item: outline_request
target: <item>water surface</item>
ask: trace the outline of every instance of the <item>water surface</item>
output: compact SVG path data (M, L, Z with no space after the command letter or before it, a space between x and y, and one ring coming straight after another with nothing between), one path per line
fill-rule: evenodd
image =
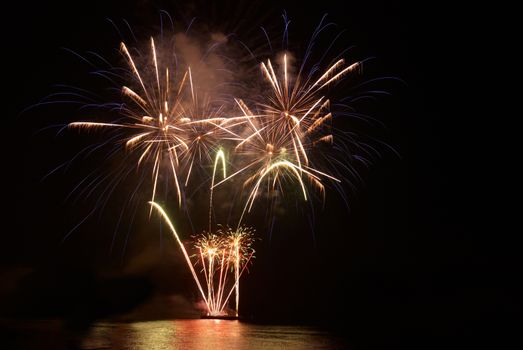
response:
M78 349L122 349L145 350L173 350L184 349L193 350L278 349L294 350L299 349L346 349L347 347L342 337L321 329L306 326L266 325L253 324L237 321L221 320L190 319L186 320L167 320L125 323L105 322L94 323L86 332L77 335L64 332L58 324L54 324L50 321L41 321L23 327L19 327L15 330L18 340L16 344L18 348L30 348L35 345L42 349L48 346L57 349L65 347L70 348L72 343Z

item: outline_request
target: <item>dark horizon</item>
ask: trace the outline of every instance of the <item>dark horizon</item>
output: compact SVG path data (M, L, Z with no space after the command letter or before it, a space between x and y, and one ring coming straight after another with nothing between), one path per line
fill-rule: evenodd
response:
M363 180L354 190L346 186L350 209L334 189L327 189L325 206L316 201L312 210L290 201L271 232L262 213L252 218L260 239L256 244L256 260L242 279L240 313L252 322L319 325L335 329L354 344L399 344L429 338L435 343L459 338L465 343L482 338L490 340L484 320L504 305L515 305L514 295L502 289L491 290L485 286L484 277L473 266L486 266L492 257L474 254L481 243L464 224L470 215L465 206L470 190L460 158L466 152L459 142L453 144L466 120L452 119L444 99L449 84L446 45L453 42L451 30L437 25L445 10L439 7L423 11L385 1L356 2L329 1L309 5L298 1L257 3L240 8L225 0L222 6L207 6L197 21L224 30L242 30L251 23L245 19L266 9L268 14L253 20L281 29L283 10L291 20L289 40L301 49L325 12L340 31L348 30L341 40L345 47L355 45L355 55L374 58L363 71L371 77L395 76L406 83L386 83L391 95L379 98L364 111L386 125L363 130L397 150L399 156L385 147L369 169L360 169ZM104 2L93 1L78 3L57 2L30 4L20 1L12 12L16 19L9 32L7 122L4 150L9 150L3 173L8 211L4 224L1 260L0 319L59 318L74 329L86 329L97 320L107 318L124 320L165 319L198 315L192 307L198 293L176 244L158 218L147 219L146 205L141 205L132 221L124 222L113 241L123 190L119 191L103 210L97 211L63 241L64 237L92 211L93 199L67 199L69 193L98 162L97 156L82 158L67 171L45 176L56 166L68 160L97 137L94 132L86 135L68 131L41 130L47 126L74 121L76 107L44 106L20 113L53 91L53 84L73 84L94 91L103 87L92 83L84 63L65 49L81 52L92 51L115 58L119 41L117 32L106 17L120 23L125 18L134 29L153 33L159 29L159 11L163 9L183 21L191 18L198 4L173 4L164 1ZM498 326L509 332L515 327L504 320ZM187 220L180 225L186 233L191 225ZM481 301L493 298L495 303Z

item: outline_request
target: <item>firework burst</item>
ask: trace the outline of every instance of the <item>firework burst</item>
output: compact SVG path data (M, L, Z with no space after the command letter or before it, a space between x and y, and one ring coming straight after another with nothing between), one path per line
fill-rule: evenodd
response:
M311 158L310 152L320 143L333 143L334 136L328 122L333 118L330 109L330 101L324 93L327 87L360 67L359 61L347 66L341 58L314 80L311 74L304 78L301 73L294 75L290 73L288 54L284 53L282 58L278 75L270 59L261 63L260 68L268 86L265 94L259 95L255 102L255 113L242 99L235 99L236 105L246 119L245 128L249 131L236 145L234 150L241 158L246 160L246 165L225 179L217 183L216 186L239 174L245 175L244 186L250 188L243 214L250 211L260 191L262 184L266 183L268 191L283 191L283 180L287 179L298 183L304 199L308 198L305 180L313 184L320 192L324 193L323 179L327 178L337 182L342 182L338 178L318 169Z
M68 127L83 129L112 128L124 129L128 132L122 140L127 150L137 155L136 168L151 163L151 175L153 180L151 200L155 200L159 176L162 168L166 165L170 172L180 207L184 196L183 189L187 186L195 165L206 164L212 160L212 154L217 146L223 139L239 137L232 129L246 122L247 117L228 118L224 116L224 105L216 106L208 96L200 97L194 86L191 68L180 74L177 68L166 63L162 66L159 62L155 41L150 38L151 61L140 70L125 43L121 43L120 48L129 65L131 77L137 87L133 89L127 86L122 86L122 94L131 101L120 110L127 121L122 123L105 123L86 121L71 122Z
M184 256L187 265L197 286L201 296L206 306L206 315L211 316L227 315L227 304L233 292L236 293L235 315L238 316L239 302L239 288L240 278L253 258L255 251L252 246L254 239L254 229L242 226L235 230L228 228L219 230L215 233L205 233L194 237L194 249L197 253L193 254L191 260L186 247L180 238L172 222L162 207L154 202L150 202L152 208L155 208L167 224L180 248ZM197 268L201 264L200 272L198 275ZM203 279L204 283L199 280Z
M235 293L235 315L238 316L239 302L239 298L240 278L246 268L253 257L254 253L252 246L254 233L253 229L246 227L241 227L235 230L228 228L224 229L220 229L215 233L205 233L196 237L194 246L198 253L194 255L195 259L195 265L201 264L201 273L206 281L207 291L207 315L214 316L224 314L228 302L234 290Z

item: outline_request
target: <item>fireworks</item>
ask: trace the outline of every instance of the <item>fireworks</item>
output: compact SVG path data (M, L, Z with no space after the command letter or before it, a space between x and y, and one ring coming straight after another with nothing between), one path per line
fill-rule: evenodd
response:
M206 306L208 316L226 315L226 306L233 291L236 291L236 305L235 312L238 317L239 299L239 284L240 278L253 257L255 251L252 247L254 230L246 227L241 227L236 230L229 229L219 230L215 233L206 233L195 237L194 248L197 252L191 259L172 222L162 207L154 202L150 202L152 208L156 208L168 225L180 248ZM196 269L197 265L201 265L200 275L204 281L203 287Z
M246 268L253 257L254 249L252 248L253 236L254 231L250 228L244 227L240 227L239 229L233 230L229 228L225 230L219 230L216 234L210 233L196 237L195 246L198 252L195 256L197 259L197 263L201 264L201 270L204 276L207 287L207 299L208 315L214 316L223 314L228 301L233 291L235 291L236 298L235 307L235 313L238 317L239 299L239 285L240 278Z
M176 67L170 68L168 63L163 67L159 65L155 42L152 37L150 41L152 57L151 62L144 69L149 75L143 76L124 42L120 44L120 48L129 65L132 79L139 89L132 89L126 86L122 86L122 93L132 103L121 110L128 121L124 123L74 122L68 125L72 128L88 129L103 128L117 128L129 130L130 135L123 140L127 149L138 154L136 166L140 167L145 163L152 163L151 173L153 180L151 201L155 201L160 170L165 162L170 170L179 205L182 205L183 189L187 185L195 164L204 164L212 159L211 155L219 141L229 137L238 137L231 129L246 122L247 117L229 118L223 117L223 105L215 109L207 96L199 98L194 86L190 67L182 74L177 74Z
M334 145L338 137L332 125L333 115L329 93L334 84L344 78L361 70L362 62L349 63L340 58L321 72L316 66L309 72L305 72L306 55L299 70L295 70L295 59L290 52L284 52L275 60L267 59L259 62L257 90L247 97L241 98L232 94L228 99L216 99L217 94L210 94L200 91L190 64L180 65L168 59L176 56L174 52L159 49L151 37L149 60L136 60L127 45L121 42L120 50L127 62L129 83L120 88L127 103L120 109L124 119L112 122L77 121L69 124L70 128L87 129L108 128L122 130L124 135L117 144L123 143L127 152L135 154L131 166L149 170L152 180L150 210L156 209L167 224L177 243L205 304L207 315L214 316L226 314L231 295L235 292L235 313L238 317L241 277L253 258L254 230L242 224L246 213L250 212L262 192L284 194L288 184L295 186L305 202L311 197L311 188L324 195L326 179L340 184L341 178L331 173L316 161L315 151L321 144ZM208 173L214 163L212 174L197 187L209 188L208 230L193 236L194 242L189 248L182 240L164 209L156 201L160 173L167 169L179 208L183 205L186 190L191 188L191 177L196 166ZM226 226L213 230L213 195L217 188L231 182L233 178L242 184L235 189L242 192L241 214L233 220L237 225L234 230ZM350 170L351 164L342 166ZM232 168L228 176L227 166Z
M307 192L304 179L309 180L323 193L324 189L321 178L328 178L334 181L341 182L337 178L315 168L309 153L317 144L323 142L332 143L334 138L326 124L333 117L329 110L330 100L320 93L327 87L347 74L354 71L361 65L357 62L345 67L345 61L341 58L315 80L312 80L310 74L306 79L299 74L294 77L290 74L287 54L283 54L281 78L277 76L270 60L261 63L261 70L271 89L256 102L256 114L242 100L236 99L235 102L248 122L246 126L250 133L236 144L234 151L247 160L247 165L216 185L219 185L234 176L247 174L243 187L251 186L242 215L251 209L264 179L269 189L283 191L282 179L291 178L298 184L305 200L307 200Z
M215 184L213 179L213 187L223 184L232 177L243 176L243 187L249 189L242 215L250 211L259 193L263 180L271 191L283 192L283 179L289 179L298 185L305 201L308 197L306 183L312 183L322 194L324 190L323 179L341 182L338 178L316 167L310 153L320 143L334 143L330 125L332 114L329 109L330 101L324 93L327 87L351 73L357 71L361 65L358 61L347 66L344 59L338 60L321 74L303 74L301 70L293 75L288 53L284 53L276 70L270 59L259 64L263 79L259 84L265 86L264 93L251 98L253 106L249 107L242 99L233 97L229 103L218 104L208 96L200 96L190 66L184 71L162 58L170 53L158 54L154 39L150 38L151 60L140 70L126 45L121 42L120 49L128 64L133 87L122 86L122 93L129 101L121 111L127 122L96 122L86 121L69 123L70 128L88 129L107 128L125 129L126 133L123 139L127 150L136 154L135 167L149 166L152 180L151 201L155 201L161 169L168 169L180 207L195 165L203 168L212 161L212 154L226 143L232 145L231 151L244 164L231 175ZM240 113L231 115L231 109Z

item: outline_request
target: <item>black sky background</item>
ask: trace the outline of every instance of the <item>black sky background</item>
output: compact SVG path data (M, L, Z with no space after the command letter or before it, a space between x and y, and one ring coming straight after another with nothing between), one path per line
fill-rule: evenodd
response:
M356 46L361 55L377 57L368 74L399 76L408 84L391 86L393 96L381 99L369 110L388 127L374 131L401 154L400 159L389 151L362 175L366 183L350 193L351 211L347 210L336 193L328 193L325 209L316 208L314 236L304 215L289 209L286 220L278 220L272 237L261 231L257 257L250 274L242 281L242 313L258 322L319 323L334 326L355 342L386 343L428 338L435 342L442 339L497 341L498 330L509 336L516 329L509 320L519 309L516 295L504 281L513 271L513 255L502 254L495 244L470 228L469 222L477 219L468 203L476 191L467 170L469 146L464 131L469 120L463 110L453 106L460 65L464 63L460 56L466 45L452 25L457 15L440 3L416 8L395 2L379 1L354 2L326 1L313 5L290 1L240 5L225 1L223 7L202 5L201 20L212 19L217 27L227 17L224 30L235 29L230 23L254 24L281 23L276 17L285 9L292 21L290 39L305 42L324 13L347 32L344 43ZM189 13L184 4L112 1L108 2L32 3L20 2L4 14L8 49L4 51L4 84L10 89L2 95L5 107L2 134L4 203L9 208L3 221L1 252L2 289L1 314L6 317L59 317L75 324L88 324L98 318L124 313L161 295L181 294L190 300L196 292L188 274L173 271L182 266L176 246L168 236L158 234L158 221L148 222L138 214L127 242L121 235L110 252L111 240L118 212L112 207L84 224L63 244L61 238L90 211L90 201L63 201L81 177L81 171L95 165L97 159L89 159L79 168L41 180L47 172L76 153L93 136L63 135L56 138L52 132L34 133L44 126L64 121L64 115L75 109L46 107L20 115L20 111L51 92L50 85L64 82L89 83L84 67L61 47L80 51L93 50L116 57L117 34L104 18L127 19L136 30L158 25L158 11L163 8L176 17L176 13ZM492 262L505 266L502 272L496 271ZM496 320L497 326L492 329L488 320ZM155 311L139 317L156 317Z

